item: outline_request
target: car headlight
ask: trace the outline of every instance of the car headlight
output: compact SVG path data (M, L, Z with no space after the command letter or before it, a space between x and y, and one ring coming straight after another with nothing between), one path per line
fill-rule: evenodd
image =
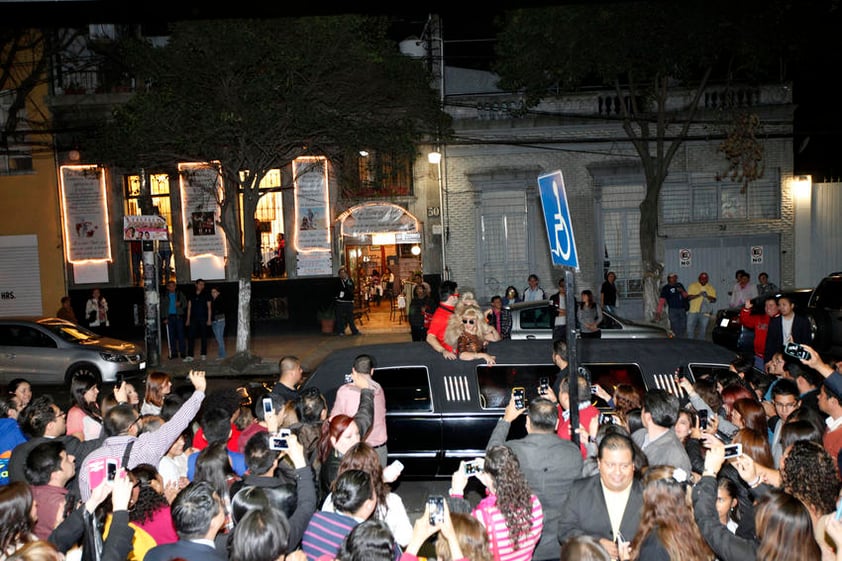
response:
M100 351L100 356L105 360L111 362L128 362L129 358L122 354L115 353L104 351Z

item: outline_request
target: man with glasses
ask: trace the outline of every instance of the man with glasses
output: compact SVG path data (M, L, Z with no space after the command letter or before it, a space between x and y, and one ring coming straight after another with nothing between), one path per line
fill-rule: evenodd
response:
M613 559L619 559L618 542L630 542L637 532L643 503L642 485L635 476L635 455L633 442L625 435L613 433L602 438L598 448L598 462L599 474L578 480L573 483L562 507L558 535L559 544L574 536L587 535L597 539Z
M78 473L82 459L89 453L102 445L102 438L82 442L74 436L66 435L66 413L61 410L50 395L42 395L33 399L24 411L22 417L19 421L22 432L31 439L13 448L9 463L9 482L26 481L25 468L27 459L32 450L41 443L56 440L61 441L69 454L75 458L76 473ZM70 483L76 482L75 477Z
M800 405L799 397L800 393L796 384L791 378L782 378L777 380L771 391L772 402L777 415L769 420L774 427L772 438L770 443L775 466L779 465L783 450L780 442L781 432L784 425L789 417Z

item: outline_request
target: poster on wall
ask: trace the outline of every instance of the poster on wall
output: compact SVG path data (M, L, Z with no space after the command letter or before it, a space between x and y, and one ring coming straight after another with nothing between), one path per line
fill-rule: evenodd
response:
M316 253L303 253L298 255L297 262L296 272L299 277L312 276L321 276L332 275L332 261L330 253L322 252Z
M64 221L63 225L67 259L72 263L111 259L104 170L95 165L61 166L61 191Z
M179 164L181 188L182 220L184 226L185 254L188 258L203 256L212 256L223 257L225 253L225 240L223 231L218 225L220 210L217 201L222 191L221 178L216 167L208 164Z
M299 253L322 252L329 253L331 249L329 199L328 181L326 159L308 157L296 159L293 164L295 191L295 225L296 239L295 248Z

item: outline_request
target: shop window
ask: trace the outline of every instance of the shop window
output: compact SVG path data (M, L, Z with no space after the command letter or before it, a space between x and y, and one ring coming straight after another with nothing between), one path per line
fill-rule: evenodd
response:
M356 174L349 168L347 173L343 174L349 193L356 197L383 197L408 196L412 194L412 159L409 154L401 153L377 152L364 152L351 159L356 165Z
M255 257L254 272L255 278L278 277L286 276L285 258L282 249L286 244L285 230L283 217L282 174L280 169L274 169L268 171L260 183L259 188L262 193L257 205L253 219L248 221L241 213L241 223L244 229L247 222L253 222L256 230L256 236L258 243L258 251ZM240 208L243 208L241 194Z

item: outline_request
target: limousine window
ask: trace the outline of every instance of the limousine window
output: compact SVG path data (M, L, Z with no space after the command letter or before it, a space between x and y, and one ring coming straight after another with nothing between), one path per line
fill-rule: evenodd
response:
M377 368L373 371L373 379L382 386L384 391L387 411L391 412L400 411L420 411L427 412L432 411L432 404L429 379L427 368L422 366L415 366L411 367Z
M541 377L549 377L551 384L558 372L558 367L552 364L545 364L539 365L531 364L529 365L482 365L477 367L477 378L481 405L482 409L494 409L505 408L509 401L512 387L520 386L524 387L527 401L538 397L538 385Z
M688 367L692 375L694 380L700 379L698 378L715 376L720 373L728 371L729 369L719 364L689 364Z
M598 384L610 394L612 394L615 387L620 384L628 384L634 387L639 391L641 395L647 391L639 365L635 364L601 363L589 364L583 365L589 370L591 377L591 384ZM603 400L593 395L594 404L599 408L609 408L608 404Z

